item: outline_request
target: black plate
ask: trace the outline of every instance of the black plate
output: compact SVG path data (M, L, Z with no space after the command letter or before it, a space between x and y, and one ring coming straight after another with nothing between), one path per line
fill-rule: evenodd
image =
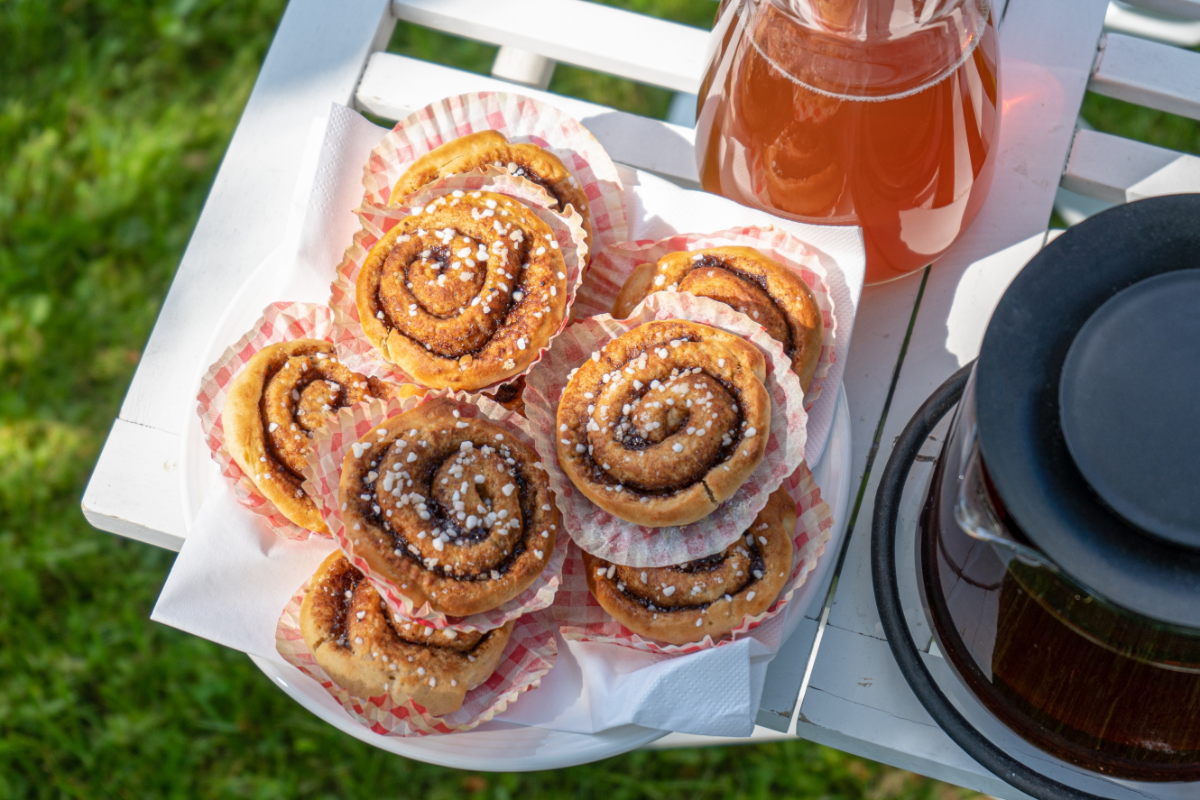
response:
M1180 545L1200 549L1200 408L1200 269L1183 269L1144 280L1113 296L1091 316L1073 340L1063 368L1059 394L1061 424L1066 443L1075 463L1096 494L1115 511L1138 528Z
M1200 628L1200 551L1172 543L1130 523L1099 498L1071 457L1060 422L1059 389L1063 366L1076 335L1099 308L1121 291L1158 274L1200 268L1200 195L1177 195L1141 201L1114 208L1075 226L1041 251L1017 276L997 306L985 335L978 363L976 402L980 444L990 477L1017 525L1032 541L1073 578L1106 599L1142 615L1191 628ZM1200 505L1200 475L1195 475L1192 502ZM1200 397L1193 397L1199 414ZM1135 457L1129 469L1138 469Z

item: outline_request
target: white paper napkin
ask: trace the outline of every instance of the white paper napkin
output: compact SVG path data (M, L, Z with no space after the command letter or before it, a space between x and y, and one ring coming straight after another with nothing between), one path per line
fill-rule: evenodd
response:
M669 731L722 736L746 736L752 732L768 664L806 610L795 601L744 640L682 657L645 654L614 645L560 641L559 658L539 689L525 695L496 720L588 734L629 723ZM273 646L276 621L289 598L334 547L332 540L315 538L300 543L278 539L237 503L225 479L213 481L151 616L154 620L269 660L281 661ZM276 280L262 283L262 297L250 299L260 308L276 300L324 300L337 263L359 224L353 212L362 198L362 165L385 131L349 109L334 104L320 137L312 140L296 193L308 202L295 205L274 271ZM630 217L634 239L659 239L674 233L716 230L737 225L778 225L817 249L826 268L838 320L835 362L811 417L807 455L815 464L827 440L866 267L858 228L813 226L787 222L710 195L682 190L654 176L622 167L622 178L631 192Z
M275 628L281 612L298 588L336 546L332 540L316 536L303 541L281 539L259 522L256 517L238 504L227 481L214 482L160 594L150 618L226 646L272 660L282 661L275 648Z

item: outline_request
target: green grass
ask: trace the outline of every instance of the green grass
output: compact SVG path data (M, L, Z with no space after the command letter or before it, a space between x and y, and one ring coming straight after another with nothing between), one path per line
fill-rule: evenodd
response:
M545 797L645 797L950 798L965 792L802 741L735 748L632 754L599 764L542 774L480 775L447 770L382 754L322 724L273 687L244 656L148 621L173 554L92 530L79 514L79 500L282 12L283 0L0 0L0 797L280 796ZM581 70L559 69L552 89L659 116L670 100L664 91ZM390 49L486 73L495 49L399 25ZM1196 150L1196 124L1116 109L1111 124L1129 124L1147 136L1170 136L1170 146ZM614 4L706 27L716 5L708 0L627 0ZM1110 123L1104 100L1089 117L1100 128Z

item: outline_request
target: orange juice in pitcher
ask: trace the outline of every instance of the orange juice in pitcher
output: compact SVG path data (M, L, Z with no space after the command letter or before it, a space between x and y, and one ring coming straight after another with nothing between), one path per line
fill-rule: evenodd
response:
M791 219L824 224L857 224L863 228L867 255L866 283L878 283L921 268L945 252L976 215L990 183L999 118L998 41L987 0L726 0L720 7L713 36L715 46L701 90L697 130L697 152L702 188Z

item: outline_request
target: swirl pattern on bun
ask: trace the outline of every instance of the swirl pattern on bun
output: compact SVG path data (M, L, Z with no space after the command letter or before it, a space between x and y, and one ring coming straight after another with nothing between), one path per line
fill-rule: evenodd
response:
M336 551L323 562L312 579L301 606L300 621L301 633L316 662L332 680L358 698L388 696L397 704L414 702L435 717L461 709L466 693L485 682L498 667L515 622L485 633L432 629L391 614L378 593L341 552Z
M779 596L792 571L794 534L796 522L795 505L784 488L777 489L744 536L720 553L675 566L644 568L617 565L583 552L588 588L607 613L638 636L670 644L686 644L701 641L706 635L718 640L739 626L745 618L765 613Z
M417 159L400 177L393 188L389 202L395 205L437 179L489 166L505 170L508 174L531 181L545 189L556 202L552 209L563 214L569 204L581 215L590 253L592 231L586 193L555 154L533 144L513 144L499 131L487 130L459 137L436 148Z
M355 555L364 559L371 575L386 579L417 607L427 603L436 612L459 617L487 611L513 599L532 584L550 560L555 547L560 518L537 453L511 432L484 419L463 417L455 401L439 397L392 418L365 435L344 458L339 489L344 525Z
M770 428L771 402L765 386L765 358L757 348L740 338L709 326L675 320L646 323L609 342L574 372L564 390L556 416L558 462L574 485L594 503L622 520L649 527L684 526L705 517L736 492L763 459Z
M374 348L425 386L473 391L515 376L530 366L564 320L567 301L567 268L551 228L521 202L499 193L458 191L438 198L394 226L369 252L356 281L356 304L363 329Z
M328 530L313 500L300 487L313 432L325 425L338 410L372 397L387 398L387 387L380 381L357 374L338 361L332 343L314 339L298 339L266 346L253 356L231 382L222 414L228 449L237 464L256 486L289 520L308 530L328 535Z
M782 264L749 247L727 246L666 254L655 263L647 263L636 267L618 294L612 313L615 318L627 318L645 297L657 291L678 291L711 298L727 305L759 322L771 336L782 344L806 392L817 369L825 331L823 317L813 292L799 275Z

